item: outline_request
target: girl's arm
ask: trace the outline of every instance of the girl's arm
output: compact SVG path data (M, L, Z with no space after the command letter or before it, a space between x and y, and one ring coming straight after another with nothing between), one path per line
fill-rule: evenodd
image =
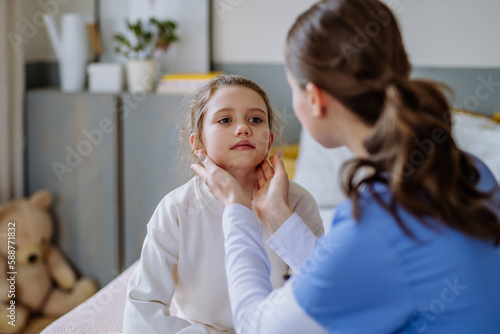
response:
M127 286L127 296L124 314L123 330L125 334L132 333L175 333L191 325L187 321L170 315L171 300L176 287L175 272L177 264L179 231L176 218L162 201L153 215L148 225L148 232L143 245L140 261Z

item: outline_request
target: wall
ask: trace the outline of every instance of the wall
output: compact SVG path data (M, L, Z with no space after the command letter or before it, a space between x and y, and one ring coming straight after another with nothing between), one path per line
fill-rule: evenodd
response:
M398 15L409 54L414 65L419 66L474 67L500 67L500 40L498 36L500 25L498 18L500 11L500 1L488 0L384 0ZM215 6L213 13L213 47L212 60L216 63L279 63L283 61L282 51L287 31L297 15L316 1L310 0L218 0L213 3L222 3L228 6L219 7Z
M270 1L262 0L217 0L213 3L212 18L212 44L212 61L218 63L283 63L283 48L288 28L291 26L297 15L305 10L313 4L316 0L274 0Z
M416 66L451 67L500 68L500 40L498 36L500 29L500 21L497 16L500 11L500 0L400 0L400 5L397 10L399 17L405 41L412 63Z
M27 29L24 37L26 37L25 50L25 59L27 63L44 62L51 62L56 61L56 57L49 39L46 28L41 20L41 13L47 13L53 15L57 26L59 26L61 15L65 13L78 13L88 16L89 21L93 21L95 12L94 1L86 0L19 0L23 2L23 26ZM31 30L29 27L35 27Z

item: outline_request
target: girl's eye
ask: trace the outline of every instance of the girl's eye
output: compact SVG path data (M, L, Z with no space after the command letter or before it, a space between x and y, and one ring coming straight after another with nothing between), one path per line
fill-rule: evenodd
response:
M253 123L262 123L263 121L261 118L257 117L252 117L249 121Z
M218 123L223 124L229 123L231 120L228 118L224 118L219 120L218 119Z

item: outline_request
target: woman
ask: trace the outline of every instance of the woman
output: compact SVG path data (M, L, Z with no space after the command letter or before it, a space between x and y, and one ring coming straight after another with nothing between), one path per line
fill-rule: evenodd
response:
M202 155L204 167L193 166L225 208L223 222L225 237L226 271L235 327L241 333L500 333L500 249L500 189L487 167L478 159L459 150L451 137L450 106L439 84L409 78L411 69L394 16L386 6L377 0L330 0L317 3L297 18L288 35L286 50L286 67L288 80L292 89L294 110L301 123L320 145L331 148L346 145L356 156L345 167L345 190L348 200L339 206L329 234L317 241L286 203L288 180L281 160L275 156L260 165L252 201L238 188L237 183L208 158ZM273 292L269 282L269 266L259 234L259 219L273 235L267 243L298 273L283 287Z

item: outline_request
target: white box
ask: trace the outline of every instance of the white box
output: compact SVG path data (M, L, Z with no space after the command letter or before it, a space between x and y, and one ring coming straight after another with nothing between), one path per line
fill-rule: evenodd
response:
M113 63L92 63L88 65L87 70L89 78L89 83L88 87L90 92L101 93L118 93L122 91L124 84L123 72L123 68L121 64Z

